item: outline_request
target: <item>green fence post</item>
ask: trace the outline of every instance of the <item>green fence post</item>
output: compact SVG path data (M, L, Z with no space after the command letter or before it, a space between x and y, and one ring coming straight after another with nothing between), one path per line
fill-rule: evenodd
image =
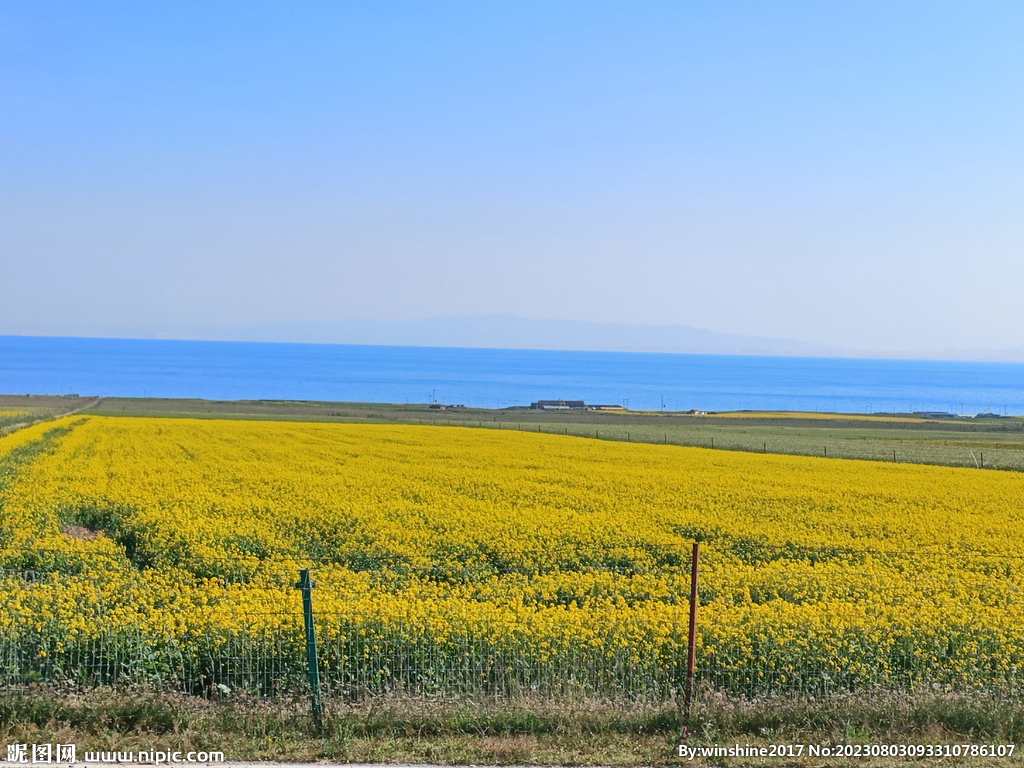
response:
M300 581L295 586L302 591L304 620L307 655L308 678L312 699L312 711L314 726L318 731L323 729L323 712L321 696L317 647L314 623L311 589L315 587L315 583L310 580L310 569L300 569Z

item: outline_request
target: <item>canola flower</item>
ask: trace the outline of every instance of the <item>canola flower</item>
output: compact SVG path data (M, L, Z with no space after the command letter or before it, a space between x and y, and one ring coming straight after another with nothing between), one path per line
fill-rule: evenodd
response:
M303 640L295 579L299 567L313 567L324 680L345 693L457 691L516 694L666 696L678 688L685 656L690 542L704 542L698 658L701 678L733 691L834 690L876 685L1011 686L1024 662L1023 540L1024 476L1009 473L752 454L449 427L321 424L79 416L38 425L0 439L0 595L0 641L10 675L22 681L41 674L58 681L111 680L127 676L194 691L219 681L267 693L302 681Z

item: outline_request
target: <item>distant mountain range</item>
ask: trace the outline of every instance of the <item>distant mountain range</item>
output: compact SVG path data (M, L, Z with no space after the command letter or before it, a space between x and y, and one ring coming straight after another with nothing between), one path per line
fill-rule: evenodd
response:
M23 335L72 336L160 339L444 347L742 355L978 361L1024 363L1024 346L1006 349L883 350L851 348L786 339L723 333L682 325L641 325L579 321L531 319L508 315L442 317L413 321L350 320L326 322L286 322L223 326L173 326L137 328L128 333L95 330L91 333L31 332Z
M413 321L352 320L321 322L285 322L222 326L169 326L136 328L127 333L98 330L76 334L53 330L14 334L23 335L264 342L517 349L777 356L1024 362L1024 346L1006 349L887 350L851 348L786 339L723 333L682 325L642 325L580 321L531 319L508 315L442 317Z
M719 333L683 325L663 326L556 320L537 320L508 315L489 315L470 317L442 317L416 321L389 321L355 320L332 322L295 322L241 326L218 333L207 331L203 336L222 340L324 343L372 345L455 347L709 354L848 357L865 355L849 349L790 340Z

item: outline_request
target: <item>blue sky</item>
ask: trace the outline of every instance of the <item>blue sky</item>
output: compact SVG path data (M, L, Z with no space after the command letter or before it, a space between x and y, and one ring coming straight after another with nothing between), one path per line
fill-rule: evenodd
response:
M1020 309L1024 271L1024 8L1020 3L857 2L805 3L398 3L0 3L0 333L123 336L206 334L247 325L509 314L530 318L683 325L874 350L994 349L1024 345Z

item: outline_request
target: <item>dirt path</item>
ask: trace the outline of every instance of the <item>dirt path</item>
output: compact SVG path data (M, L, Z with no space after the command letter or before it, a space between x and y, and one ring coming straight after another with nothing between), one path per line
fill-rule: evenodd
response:
M51 416L29 421L21 422L9 425L0 429L0 436L5 436L23 428L48 420L60 418L76 414L89 408L97 407L102 401L102 397L98 397L93 400L78 408Z

